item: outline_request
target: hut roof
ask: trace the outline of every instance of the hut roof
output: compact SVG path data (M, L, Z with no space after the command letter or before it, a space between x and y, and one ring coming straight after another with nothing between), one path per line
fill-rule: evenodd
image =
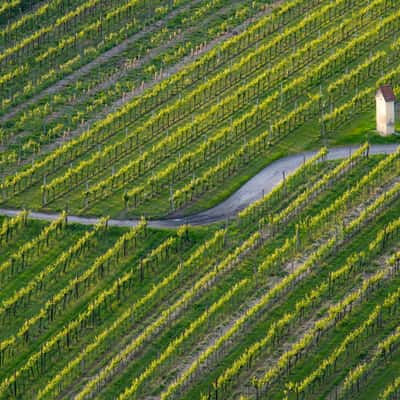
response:
M391 85L382 85L378 90L377 94L378 92L382 93L383 96L385 101L387 102L391 102L396 101L396 98L393 89Z

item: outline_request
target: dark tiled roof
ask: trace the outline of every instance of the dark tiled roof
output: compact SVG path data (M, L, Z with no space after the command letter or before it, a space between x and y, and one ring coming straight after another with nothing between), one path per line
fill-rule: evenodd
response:
M396 101L396 98L391 85L382 85L384 86L380 86L379 90L382 94L386 102L389 102Z

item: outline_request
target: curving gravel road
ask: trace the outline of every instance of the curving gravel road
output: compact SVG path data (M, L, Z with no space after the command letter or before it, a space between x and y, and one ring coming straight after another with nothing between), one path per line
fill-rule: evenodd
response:
M157 228L176 228L187 223L193 225L208 225L215 222L219 222L235 216L238 212L271 191L283 178L283 171L288 175L300 166L303 162L317 153L317 151L309 151L311 152L302 153L285 157L275 161L270 164L247 182L227 199L216 206L203 212L186 217L160 220L153 220L149 221L149 226ZM360 146L349 146L329 149L327 160L333 160L345 158ZM388 154L394 152L398 146L397 144L388 144L386 145L371 145L370 154ZM95 225L100 219L70 215L68 218L69 222L87 225ZM108 222L110 226L127 227L132 227L137 225L138 221L129 219L122 220L116 219L112 219ZM59 213L52 213L30 212L30 218L35 219L51 221L58 217ZM0 215L12 216L17 214L22 210L0 208Z

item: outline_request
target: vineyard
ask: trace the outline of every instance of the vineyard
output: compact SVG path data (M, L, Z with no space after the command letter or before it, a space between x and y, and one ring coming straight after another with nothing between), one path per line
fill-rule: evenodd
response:
M322 1L287 1L284 6L243 1L227 2L178 1L162 6L156 2L90 2L80 5L52 0L2 28L3 50L0 54L2 99L1 138L3 148L1 198L4 206L59 211L67 209L76 214L101 216L106 206L111 216L163 216L173 213L188 213L213 205L271 161L283 155L322 145L365 141L374 125L372 114L375 88L383 83L393 83L396 92L400 71L397 62L400 51L398 6L397 1L377 0L367 3L353 0ZM370 121L369 128L361 133L343 132L343 127L357 115ZM206 32L196 31L196 20L210 23ZM44 18L49 25L34 29ZM193 36L202 41L198 44L189 40ZM151 44L145 51L143 42ZM374 138L379 141L395 140Z
M327 151L323 148L267 195L241 212L236 219L204 228L183 225L177 230L151 229L144 218L131 229L110 227L107 217L91 228L71 223L66 212L50 223L34 222L26 211L2 221L0 275L1 283L1 373L0 394L1 398L76 399L99 398L188 398L327 398L371 398L372 393L383 398L394 398L400 339L398 314L400 258L399 248L400 226L400 148L388 156L370 156L368 142L342 161L326 161Z
M390 85L400 99L400 3L396 0L146 0L5 0L0 6L0 399L137 399L260 400L265 399L394 400L400 397L400 146L399 135L381 136L376 132L375 93L381 85Z

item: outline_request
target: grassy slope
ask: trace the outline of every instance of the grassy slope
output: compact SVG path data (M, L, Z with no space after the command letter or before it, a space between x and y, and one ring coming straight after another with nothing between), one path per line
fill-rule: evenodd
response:
M179 319L179 322L163 333L161 337L152 342L151 347L145 352L140 354L140 358L131 364L126 372L111 385L107 388L101 398L113 399L120 388L129 384L132 376L136 376L144 369L146 364L159 355L161 348L165 348L172 338L178 336L190 323L195 317L200 315L206 305L210 305L215 298L215 289L200 299L189 313ZM271 322L278 316L291 309L297 300L325 277L328 271L337 269L345 259L346 251L329 260L325 263L329 268L315 275L311 282L307 281L282 301L277 310L273 309L264 316L250 332L241 337L240 342L234 350L235 355L241 354L247 344L264 332ZM234 271L217 287L220 294L225 293L227 289L244 277L252 278L253 272L253 266L258 264L267 254L271 254L276 248L280 246L285 238L293 234L293 224L289 224L286 230L271 242L246 260L241 267ZM186 363L200 339L196 336L183 345L180 357L167 363L143 389L142 396L146 393L159 394L165 381L173 379L175 369L181 361ZM210 324L210 332L218 330L216 326L224 327L232 316L232 305L234 310L239 306L247 303L261 294L264 288L255 291L252 286L249 292L241 295L242 302L233 300L232 304L226 306ZM332 188L330 193L322 197L318 203L310 206L304 213L311 216L316 213L323 207L329 204L345 190L343 183L339 183ZM200 392L206 392L209 384L230 358L230 354L226 359L221 360L204 380L184 397L188 399L197 398ZM351 182L355 182L359 177L359 173L366 172L363 166L351 177L346 177ZM372 236L381 225L380 224L370 232ZM148 362L143 363L144 359Z

